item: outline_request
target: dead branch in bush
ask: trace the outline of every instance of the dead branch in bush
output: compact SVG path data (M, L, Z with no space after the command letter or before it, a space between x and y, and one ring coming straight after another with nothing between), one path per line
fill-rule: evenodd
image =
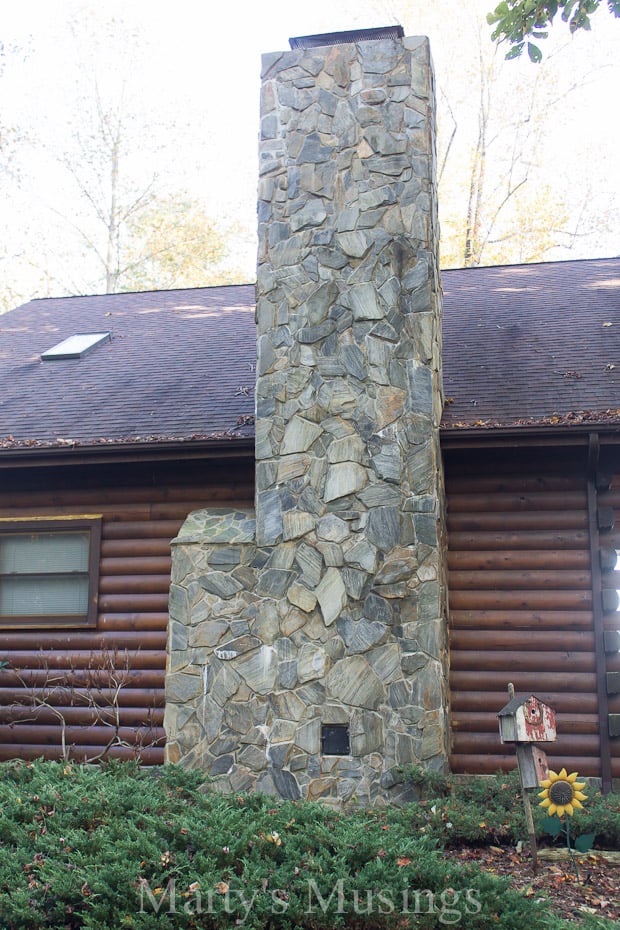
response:
M11 672L24 692L23 697L12 702L7 708L10 714L23 709L33 712L27 716L20 715L9 723L10 727L39 722L42 711L51 716L58 725L60 746L63 761L69 761L74 757L76 742L68 739L67 709L82 708L90 715L90 723L76 725L86 730L99 726L108 729L109 735L103 746L93 746L94 753L88 753L88 762L97 762L108 757L112 750L119 747L131 750L139 761L143 751L157 744L158 740L151 707L147 710L144 725L133 725L133 740L123 737L121 694L130 681L130 659L128 651L104 649L90 654L88 666L80 669L70 656L67 669L59 670L51 669L48 659L41 650L39 667L44 673L43 682L29 681L25 671L5 662L3 668Z

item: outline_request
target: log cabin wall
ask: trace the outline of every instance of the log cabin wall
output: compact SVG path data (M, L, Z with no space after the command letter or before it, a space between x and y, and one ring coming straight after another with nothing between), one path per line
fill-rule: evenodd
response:
M0 629L0 660L9 664L0 671L0 760L15 758L62 758L62 733L74 759L95 758L115 734L115 707L118 707L119 739L128 745L111 747L109 757L138 757L144 765L164 762L164 685L170 575L170 542L190 511L207 506L231 509L253 502L253 458L232 460L204 460L31 468L3 469L0 490L0 518L50 517L85 513L102 515L102 527L97 624L92 629Z
M585 775L600 774L600 745L586 486L587 452L573 450L535 454L445 451L449 536L451 663L452 771L484 773L514 767L514 753L499 742L496 713L506 701L506 682L512 680L518 691L533 691L558 711L558 741L547 748L551 761L568 762ZM49 694L51 676L65 675L78 695L85 695L89 663L104 665L112 656L127 674L118 698L122 739L139 748L143 764L163 762L164 681L171 540L190 511L207 506L249 506L253 501L253 460L144 463L3 469L0 493L0 517L55 516L87 511L103 514L97 627L89 630L0 630L0 658L18 670L0 669L0 758L61 758L62 721L75 758L95 757L110 739L110 728L97 721L101 711ZM620 463L608 454L601 464L612 480L598 491L598 503L614 511L615 527L600 532L599 546L607 550L620 549ZM604 670L611 730L620 714L620 654L608 635ZM620 736L609 740L613 776L620 779ZM612 592L620 588L620 569L602 573L602 587ZM616 611L603 611L604 631L613 635L619 626ZM31 711L31 697L46 697L50 706ZM115 748L111 756L135 755L135 750ZM111 695L103 689L99 705Z
M602 478L598 494L600 531L603 602L604 607L602 620L603 630L603 645L605 678L604 685L606 693L608 715L608 729L612 776L620 779L620 613L618 609L618 593L620 589L620 513L620 469L612 457L603 455L601 465Z
M534 693L557 710L558 740L545 746L551 767L567 765L587 776L606 775L600 758L606 754L609 776L620 777L619 739L606 740L606 712L598 690L606 673L620 670L617 651L597 660L596 608L608 629L616 629L616 614L609 612L613 604L601 597L601 578L595 579L591 562L587 448L525 450L445 452L448 517L452 750L451 765L453 772L484 774L516 766L513 748L500 743L496 714L507 701L507 682L513 682L518 693ZM611 491L599 493L599 499L620 507L620 479L616 473ZM618 578L603 571L602 586L616 589ZM620 711L620 684L610 700L610 710ZM600 534L595 547L613 545ZM602 612L593 599L603 600Z

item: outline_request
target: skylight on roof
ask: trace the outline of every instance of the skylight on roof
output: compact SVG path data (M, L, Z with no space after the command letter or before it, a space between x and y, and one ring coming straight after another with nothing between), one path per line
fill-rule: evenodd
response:
M68 359L81 358L96 346L107 341L111 341L111 336L110 332L100 332L96 333L84 333L74 334L48 350L41 354L42 361L50 361Z

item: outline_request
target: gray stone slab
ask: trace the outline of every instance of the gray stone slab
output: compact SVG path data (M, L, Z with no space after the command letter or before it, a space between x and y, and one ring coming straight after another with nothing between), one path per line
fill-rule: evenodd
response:
M437 517L433 514L419 513L414 515L414 523L416 542L433 546L437 545L438 530Z
M362 536L355 544L344 550L344 556L345 562L349 565L362 570L368 573L373 573L377 570L378 556L377 547L371 544L367 539Z
M274 545L282 536L282 517L279 492L274 489L257 493L257 513L256 536L259 545Z
M259 649L235 661L235 668L251 690L259 694L269 694L273 689L278 675L278 660L276 651L273 647L263 646Z
M320 741L321 723L319 717L299 727L296 732L295 743L298 747L308 753L315 754L320 751Z
M272 768L270 771L274 785L279 796L286 799L295 801L301 799L301 792L297 781L294 775L290 772L284 769L278 769Z
M392 584L401 581L407 581L414 577L416 566L415 552L410 552L409 558L390 559L385 561L375 576L375 582L378 584Z
M408 675L412 675L425 666L429 657L424 653L418 652L416 653L403 655L402 660L402 668L404 673Z
M206 575L200 576L199 581L202 587L207 591L223 599L229 599L243 589L242 584L234 579L231 575L220 571L213 571Z
M190 621L189 605L187 592L185 588L175 584L171 584L169 594L169 612L170 616L180 623L187 625Z
M387 639L389 632L389 627L378 621L370 621L362 619L357 622L353 623L348 636L345 640L348 654L364 653L383 642Z
M344 563L344 557L342 547L336 543L322 542L317 543L317 549L323 557L325 565L329 567L341 567Z
M379 679L386 684L390 684L402 676L401 665L401 653L397 643L389 642L370 650L365 656Z
M370 593L366 598L364 604L364 615L367 619L377 621L383 624L392 624L394 619L394 612L392 607L388 601L374 593Z
M196 698L203 693L203 680L201 675L197 671L195 674L191 673L180 672L166 676L166 700L178 703L185 703Z
M396 507L378 507L369 512L366 532L369 540L383 552L395 547L399 543L400 537L400 522L399 513Z
M188 628L186 624L182 624L177 621L171 619L169 623L168 642L168 648L173 651L181 651L186 649L188 644Z
M346 606L347 600L346 592L340 571L335 568L328 568L320 583L315 590L316 597L320 606L323 619L326 625L330 625L335 621Z
M341 543L349 536L349 528L344 520L334 514L327 514L318 521L317 528L317 533L320 538L330 542Z
M331 464L342 462L353 462L361 464L368 459L366 451L365 445L360 437L355 435L333 440L330 444L328 450L328 459Z
M297 674L299 682L303 684L311 680L323 678L329 665L327 655L324 648L315 643L306 643L300 648L297 664Z
M298 164L310 163L315 164L328 161L333 157L333 147L324 145L322 143L318 133L309 133L305 139L297 159Z
M349 566L344 566L342 570L342 577L347 595L353 600L356 601L364 597L372 585L372 578L368 573Z
M343 703L358 707L363 707L373 710L386 700L386 692L383 683L364 657L356 655L344 658L334 665L328 674L326 680L327 693Z
M397 443L386 443L377 454L371 456L371 464L377 475L382 479L388 482L399 484L402 477L402 462L400 449Z
M237 657L260 647L262 642L256 636L248 635L243 635L233 639L221 642L215 650L216 656L222 660L231 660Z
M364 380L367 374L365 358L362 352L358 346L354 344L346 344L341 347L340 352L343 364L350 375L360 380Z
M297 664L296 660L286 660L280 662L278 666L278 672L277 681L280 688L287 689L292 689L298 684L297 669Z
M302 573L302 577L303 583L310 588L314 588L320 581L323 568L323 559L321 553L311 546L303 542L298 546L295 558L296 564Z
M295 580L296 572L277 569L266 569L261 574L257 583L256 592L263 596L279 598L285 595L291 583Z
M381 506L388 506L399 507L401 503L402 495L401 489L393 484L387 484L383 479L371 481L366 488L360 491L357 495L364 505L370 509Z
M356 463L342 462L330 466L328 470L324 498L327 502L348 496L365 487L368 481L368 472L364 467Z
M384 315L384 310L377 289L370 283L363 283L353 286L350 290L347 296L353 312L353 316L355 321L381 319Z
M360 757L375 752L380 752L384 744L384 727L381 715L356 708L351 715L350 730L350 737L351 755Z
M218 545L213 548L209 555L209 565L213 568L218 568L222 566L235 566L240 564L241 560L241 548L238 546L224 545L226 546Z

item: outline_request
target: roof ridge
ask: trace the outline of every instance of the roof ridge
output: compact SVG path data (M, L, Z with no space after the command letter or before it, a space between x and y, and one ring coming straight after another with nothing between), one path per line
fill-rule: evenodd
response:
M145 294L167 294L209 290L248 287L255 287L257 282L244 282L232 284L210 285L198 285L193 287L179 288L161 288L136 291L123 291L88 294L76 294L51 297L34 297L19 306L25 306L26 304L44 301L64 301L81 299L122 297L123 296L135 296Z
M620 255L615 256L596 257L576 259L572 258L568 259L557 259L550 261L542 261L513 263L490 265L478 265L463 267L441 268L439 272L461 271L465 272L500 269L528 268L536 266L543 266L564 265L569 264L573 265L598 262L615 261L620 260Z

